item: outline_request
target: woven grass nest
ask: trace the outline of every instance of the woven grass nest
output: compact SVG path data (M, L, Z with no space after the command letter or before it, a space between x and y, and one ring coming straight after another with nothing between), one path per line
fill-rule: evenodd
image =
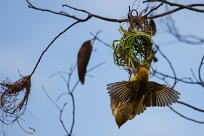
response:
M139 32L135 30L129 32L125 30L124 30L122 26L120 26L120 31L121 31L123 35L121 39L119 40L114 40L112 46L112 47L114 51L113 55L114 59L114 63L118 66L122 67L123 68L132 74L136 74L137 71L141 65L147 65L149 68L151 65L151 63L153 59L152 44L152 42L151 35L148 34L144 32Z

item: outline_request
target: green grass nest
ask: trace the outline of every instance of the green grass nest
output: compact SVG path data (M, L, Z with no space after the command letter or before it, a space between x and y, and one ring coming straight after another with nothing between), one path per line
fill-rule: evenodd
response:
M152 44L151 35L149 35L143 32L138 32L134 30L133 32L129 32L125 30L120 26L120 30L123 34L123 37L119 40L114 40L112 46L112 47L114 51L113 55L114 59L114 63L118 66L120 66L122 67L129 72L133 73L135 74L139 67L142 65L148 64L149 68L151 65L151 63L153 59Z

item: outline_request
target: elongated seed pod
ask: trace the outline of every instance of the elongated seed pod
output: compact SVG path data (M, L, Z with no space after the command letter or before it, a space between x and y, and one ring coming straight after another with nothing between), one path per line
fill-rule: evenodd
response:
M84 84L86 72L87 66L91 55L92 49L91 41L89 40L85 42L84 42L78 52L77 62L78 72L78 76L81 83Z

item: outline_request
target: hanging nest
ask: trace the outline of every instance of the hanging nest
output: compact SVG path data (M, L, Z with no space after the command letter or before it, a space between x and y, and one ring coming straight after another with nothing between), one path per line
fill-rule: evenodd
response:
M31 87L31 76L24 76L15 82L11 82L7 80L0 83L0 89L1 87L0 94L0 116L0 121L6 124L9 123L11 123L15 121L24 114L29 96Z
M118 66L122 67L126 70L131 73L136 74L136 73L141 65L148 65L149 68L151 65L152 59L153 61L152 44L151 35L148 34L144 32L140 32L134 29L130 31L128 31L124 30L120 25L120 30L123 34L123 37L119 40L114 40L112 45L113 51L114 49L113 55L114 59L114 63Z

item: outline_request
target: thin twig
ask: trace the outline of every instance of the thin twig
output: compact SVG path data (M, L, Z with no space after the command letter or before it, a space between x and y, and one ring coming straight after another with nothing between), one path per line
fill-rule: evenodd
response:
M62 7L67 7L74 10L87 14L90 18L92 17L106 21L111 22L115 22L119 23L126 22L129 20L127 19L116 19L105 17L99 15L93 14L85 10L80 9L67 5L62 5ZM30 3L29 0L26 0L28 4L28 7L34 9L34 10L38 10L44 12L48 12L54 14L59 15L73 19L78 21L80 20L84 20L84 19L77 17L73 15L71 15L63 11L58 12L47 9L39 8Z
M195 81L198 82L199 82L196 76L195 75L195 74L192 68L190 70Z
M196 4L184 5L176 3L170 2L166 0L164 1L162 0L162 2L171 6L175 6L183 9L186 9L194 11L203 13L204 11L204 10L196 8L192 8L195 7L204 7L204 4Z
M164 4L162 3L160 3L160 4L153 8L147 13L146 12L145 16L149 16L151 13L159 8Z
M42 58L45 53L57 39L68 30L73 26L80 22L81 21L77 21L75 22L69 26L57 35L50 43L46 48L41 54L32 72L30 75L31 77L33 75L39 64Z
M92 33L90 33L94 38L103 44L107 47L111 48L112 50L112 46L106 43L102 40L97 37L97 35L95 35Z
M75 101L73 93L70 93L71 98L72 102L72 110L73 108L72 113L72 122L69 136L71 136L74 128L75 120L75 109L76 111L75 105Z
M61 6L63 7L67 7L71 9L85 13L94 18L100 19L106 21L110 22L114 22L121 23L126 22L129 20L127 19L116 19L105 17L91 13L85 10L76 8L69 5L64 4L64 5Z
M68 136L70 134L68 130L67 130L65 125L62 119L62 114L66 105L68 104L66 103L65 102L63 106L61 110L60 108L57 104L49 95L46 91L44 87L43 86L43 91L44 91L46 95L49 99L55 106L59 111L60 112L59 117L59 119L63 128L67 134Z
M66 108L67 103L64 103L64 104L61 110L60 111L59 119L63 128L67 134L67 135L71 135L70 134L67 129L65 125L63 119L62 121L62 116L65 106Z
M204 12L204 10L199 9L195 8L191 8L193 7L197 7L200 6L204 7L204 4L191 4L189 5L181 5L183 6L180 5L179 7L172 10L161 13L147 17L147 18L152 19L161 17L169 15L174 13L180 10L187 9L194 11L200 12ZM166 2L165 4L167 4Z
M56 101L60 101L58 100L61 99L62 96L70 94L66 92L65 93L61 93L57 98Z
M174 82L172 86L172 88L174 88L177 82L176 78L177 79L176 73L173 66L171 62L165 54L160 50L159 46L154 43L154 44L159 52L162 56L168 63L172 71L174 76L173 75L174 79Z
M49 99L55 106L60 112L59 119L63 128L68 136L72 136L73 130L74 130L75 120L76 117L75 116L76 106L75 108L75 104L74 89L75 91L78 84L79 84L79 80L77 80L77 81L72 88L72 89L70 88L71 78L76 67L76 65L72 68L71 66L70 71L69 73L63 72L58 72L52 75L51 77L56 75L57 74L63 73L68 74L68 80L66 80L66 78L62 75L60 75L63 80L65 83L67 87L67 90L68 92L60 94L60 96L56 99L59 100L62 96L66 95L70 95L72 102L72 120L70 129L70 133L67 129L62 119L62 114L66 105L68 104L66 103L65 102L63 106L61 110L60 108L56 103L48 94L45 90L43 86L43 89L46 95ZM87 73L91 71L104 64L106 62L102 62L88 70Z
M204 56L203 56L200 63L198 71L198 76L201 84L204 89L204 82L201 76L201 69L204 63Z
M34 132L31 132L24 129L26 128L22 128L24 127L20 124L19 120L16 120L21 129L25 132L29 134L34 134L35 133L35 129L34 129L30 127L29 128Z
M87 69L87 73L88 73L97 68L98 67L99 67L104 64L106 63L104 62L102 62L93 67L88 70Z
M185 84L190 84L201 85L201 83L196 81L192 81L192 79L190 78L176 78L173 76L165 74L166 73L158 72L157 70L151 69L153 70L153 74L156 74L166 78L175 79L176 79L178 83L178 80L180 82L187 83ZM189 81L188 81L184 79L189 79ZM162 79L161 77L160 79Z
M55 106L60 112L61 109L60 108L56 103L49 95L45 89L46 88L42 87L43 90L46 95L49 99Z
M204 124L204 122L193 119L185 116L174 109L170 106L168 106L173 112L185 119L196 123L203 124Z
M185 43L189 44L190 45L199 45L204 43L204 39L196 36L194 35L181 35L178 31L175 24L173 19L172 19L171 15L167 16L166 16L163 22L162 20L162 23L164 23L164 27L162 27L163 29L169 33L179 41Z
M47 78L51 78L59 74L64 74L68 75L69 73L62 71L58 71L60 72L57 72L53 74L52 74Z
M204 109L201 109L186 103L181 101L178 101L178 103L186 106L193 109L194 110L204 113Z
M76 16L70 15L69 14L62 11L58 12L47 9L45 9L39 8L35 6L30 2L28 1L30 0L26 0L28 4L28 7L32 9L44 12L48 12L53 14L60 15L62 16L71 18L77 20L81 20L81 18L77 18Z

